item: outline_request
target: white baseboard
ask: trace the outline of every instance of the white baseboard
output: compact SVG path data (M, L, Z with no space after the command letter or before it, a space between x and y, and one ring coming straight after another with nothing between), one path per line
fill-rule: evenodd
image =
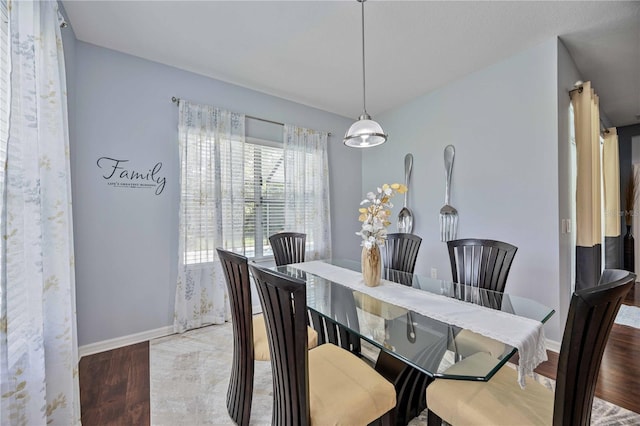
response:
M142 342L149 340L174 334L173 325L146 331L103 341L81 346L78 349L79 358L85 356L118 348Z
M549 350L558 353L560 352L561 343L553 340L547 339L546 340L546 346L547 350Z

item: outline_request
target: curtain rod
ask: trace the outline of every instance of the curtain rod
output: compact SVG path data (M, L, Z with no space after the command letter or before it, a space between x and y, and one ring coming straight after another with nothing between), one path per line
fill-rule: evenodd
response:
M600 130L601 136L604 132L604 134L609 134L610 132L600 117L599 116ZM568 91L569 97L571 97L571 95L574 91L578 91L578 93L582 93L584 89L582 85L580 85L580 86Z
M247 118L260 121L269 123L281 126L284 126L284 123L279 122L262 118L249 115L245 115L245 118ZM175 96L170 99L174 103L179 104L180 100L180 98L176 98ZM328 136L330 136L333 134L330 132L328 132Z

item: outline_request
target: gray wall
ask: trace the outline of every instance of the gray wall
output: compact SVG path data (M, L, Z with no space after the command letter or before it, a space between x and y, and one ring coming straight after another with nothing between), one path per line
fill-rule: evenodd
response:
M635 164L640 163L640 134L639 136L635 136L631 137L631 153L632 151L631 160L631 165Z
M79 344L83 345L171 326L177 263L177 108L169 99L175 96L257 116L332 132L330 147L332 227L334 255L338 257L358 258L360 252L356 209L363 194L384 182L403 181L403 157L408 151L414 154L414 172L408 201L415 214L415 232L424 238L416 270L427 275L436 267L439 277L450 278L450 269L445 244L438 240L438 212L444 201L443 147L452 143L456 149L451 203L460 211L460 237L496 238L519 246L507 290L550 305L558 311L547 327L547 337L559 341L566 311L563 307L568 278L567 237L559 234L559 218L567 216L566 150L558 144L564 140L567 100L565 84L573 84L577 72L564 47L555 38L417 99L397 109L375 117L391 135L387 145L364 151L344 148L340 137L353 120L264 94L64 37L69 96ZM162 161L161 175L167 178L167 187L159 196L150 191L109 187L95 161L102 155L128 159L131 167L143 171ZM275 131L250 123L249 132ZM403 202L398 197L394 217Z
M329 152L333 249L335 256L357 258L360 252L355 232L358 228L357 210L361 195L361 151L345 148L340 137L351 123L350 119L174 68L77 41L74 48L75 58L67 63L75 72L75 102L70 108L73 123L71 146L76 262L76 277L79 345L84 345L173 325L174 296L178 257L177 249L178 163L177 138L177 107L169 100L173 96L273 120L331 132ZM166 189L158 196L152 190L116 188L109 186L103 176L106 170L97 168L96 161L103 156L130 160L125 166L144 172L161 162L160 176L167 178Z
M509 292L534 299L555 309L559 310L559 240L558 121L557 42L555 38L419 98L399 108L377 117L390 136L387 143L363 153L363 193L385 182L403 181L403 156L410 151L414 157L413 181L410 186L409 204L415 215L415 233L424 238L415 271L429 275L433 266L441 277L450 279L451 275L446 244L439 241L438 214L444 200L444 179L443 150L446 145L454 144L456 152L452 183L452 205L459 210L459 238L487 238L507 241L519 247L510 274L507 286ZM555 315L546 326L547 338L560 341L561 326L559 315ZM397 198L393 218L397 215L403 200Z
M576 81L583 80L572 58L563 43L558 39L558 77L557 81L558 93L558 187L559 218L570 219L572 210L572 199L575 200L575 194L571 193L570 135L569 110L571 102L569 92L573 87ZM572 262L572 255L573 251L571 234L559 232L559 292L560 308L556 314L563 324L565 323L572 290L572 281L574 277L571 270L574 266ZM576 224L572 224L574 229Z
M626 209L624 202L629 180L632 174L632 164L640 161L640 148L639 144L640 130L640 124L635 124L631 125L623 126L617 128L619 146L620 166L620 199L622 204L621 209ZM621 234L623 237L626 233L626 222L621 219ZM621 254L622 252L622 244L621 246Z

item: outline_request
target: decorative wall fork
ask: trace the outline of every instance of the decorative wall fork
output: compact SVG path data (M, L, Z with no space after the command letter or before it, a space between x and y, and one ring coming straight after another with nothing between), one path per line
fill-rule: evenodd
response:
M445 176L446 176L445 185L445 205L440 210L439 223L440 221L440 237L441 241L445 241L455 240L457 235L458 221L458 212L454 207L450 205L450 200L451 178L455 153L455 149L453 145L447 145L444 150Z

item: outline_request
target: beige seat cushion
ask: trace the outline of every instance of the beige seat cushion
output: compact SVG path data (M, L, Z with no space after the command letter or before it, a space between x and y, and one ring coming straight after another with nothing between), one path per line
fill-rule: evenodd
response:
M261 314L253 315L253 326L254 348L254 359L256 360L265 361L270 360L270 354L266 326L263 315ZM311 349L317 347L318 337L317 332L312 328L308 326L308 348Z
M458 354L465 358L479 352L485 352L496 358L500 357L504 352L506 347L504 343L495 340L465 329L461 331L455 337L455 343L457 354Z
M396 395L394 386L380 375L362 360L351 353L332 344L324 344L309 352L309 378L311 425L365 425L380 417L396 406Z
M480 382L457 380L437 379L427 387L426 406L445 421L455 426L464 425L552 425L554 400L554 393L530 377L526 377L526 389L521 389L517 381L517 371L509 366L504 366L487 382ZM465 359L450 368L459 371L464 371L466 363L488 363L482 359L490 356L485 353L478 353Z

